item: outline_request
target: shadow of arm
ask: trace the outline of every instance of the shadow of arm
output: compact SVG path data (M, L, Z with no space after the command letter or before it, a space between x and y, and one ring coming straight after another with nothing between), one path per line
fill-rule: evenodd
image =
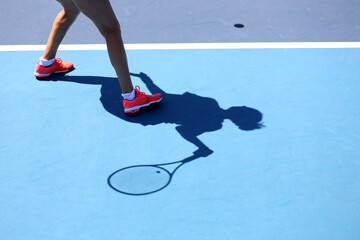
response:
M164 95L166 94L163 90L153 83L152 79L145 74L146 73L141 72L138 74L130 73L131 76L139 77L141 79L152 94L158 93L162 93L160 94Z
M213 153L213 151L206 146L203 142L201 142L197 136L197 135L191 128L187 128L183 126L177 126L176 129L181 136L186 140L187 140L199 148L193 153L194 155L188 158L190 159L186 160L189 161L193 159L193 158L206 157Z

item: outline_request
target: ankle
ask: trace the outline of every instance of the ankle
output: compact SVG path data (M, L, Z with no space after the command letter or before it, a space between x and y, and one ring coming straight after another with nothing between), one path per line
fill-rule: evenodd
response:
M54 62L55 60L55 58L51 59L45 59L42 57L40 57L40 61L39 64L45 67L51 66Z
M129 93L124 93L122 94L123 98L129 101L130 101L134 100L136 96L135 91L135 89L133 89L133 91Z

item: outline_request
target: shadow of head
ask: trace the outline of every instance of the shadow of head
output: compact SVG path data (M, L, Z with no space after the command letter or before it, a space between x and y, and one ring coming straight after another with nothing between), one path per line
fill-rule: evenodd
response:
M243 106L241 107L232 107L227 110L226 109L225 118L231 120L235 125L239 127L239 129L246 131L255 130L263 127L265 126L261 123L262 119L262 115L261 112L255 109Z

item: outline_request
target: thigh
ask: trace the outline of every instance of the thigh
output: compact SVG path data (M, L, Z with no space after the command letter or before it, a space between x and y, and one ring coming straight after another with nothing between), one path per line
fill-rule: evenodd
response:
M98 27L100 31L103 30L110 28L118 27L119 24L115 14L109 1L110 0L72 0L75 4L80 10L83 13L94 22L97 27Z
M80 11L77 6L76 6L72 0L57 0L63 7L65 11L65 12L70 13L79 13Z

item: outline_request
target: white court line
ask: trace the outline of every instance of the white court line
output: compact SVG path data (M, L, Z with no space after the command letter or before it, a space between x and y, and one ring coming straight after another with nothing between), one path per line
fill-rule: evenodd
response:
M272 49L276 48L280 49L293 48L360 48L360 42L269 42L265 43L163 43L141 44L125 44L125 48L128 50L159 50L182 49ZM107 49L105 44L63 44L59 46L59 50L105 50ZM0 45L0 51L45 51L45 45Z

